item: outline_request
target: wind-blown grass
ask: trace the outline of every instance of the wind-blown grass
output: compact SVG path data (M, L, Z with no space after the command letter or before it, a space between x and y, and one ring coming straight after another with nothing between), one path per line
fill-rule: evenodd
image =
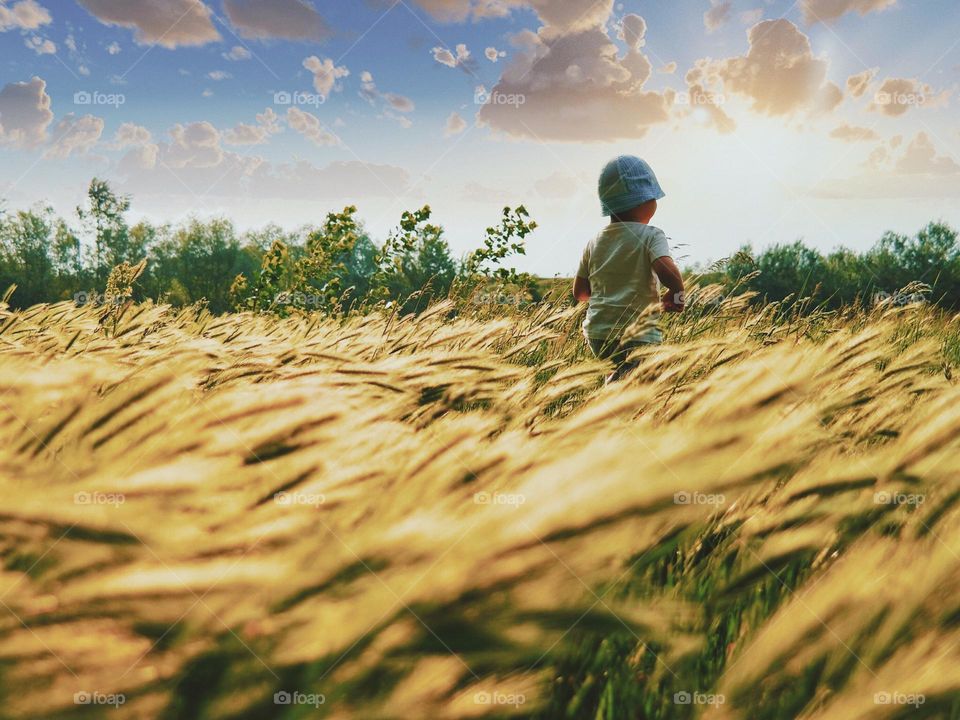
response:
M579 313L558 303L514 313L467 311L444 302L416 318L374 314L343 319L212 316L203 310L129 305L117 319L100 309L63 304L39 306L0 317L0 482L5 500L0 511L0 717L261 718L435 718L450 717L751 718L960 717L960 395L951 369L957 361L958 322L924 307L800 315L729 300L668 320L666 344L643 352L641 367L626 382L603 386L608 367L588 357L577 334ZM120 707L76 703L76 693L124 696ZM274 704L277 691L314 696L314 704Z

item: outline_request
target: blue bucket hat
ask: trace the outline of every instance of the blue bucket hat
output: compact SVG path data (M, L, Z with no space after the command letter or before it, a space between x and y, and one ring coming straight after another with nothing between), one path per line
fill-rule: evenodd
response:
M607 163L599 177L599 195L604 217L621 213L651 200L657 200L666 197L651 167L643 160L635 156L621 155Z

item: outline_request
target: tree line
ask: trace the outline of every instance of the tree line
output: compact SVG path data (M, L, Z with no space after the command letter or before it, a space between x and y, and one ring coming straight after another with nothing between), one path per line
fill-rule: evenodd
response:
M432 223L430 206L403 213L398 225L380 245L371 240L353 205L327 215L321 223L289 231L275 225L240 233L228 219L190 220L178 226L127 222L131 199L114 191L107 182L96 178L89 185L84 206L78 207L73 224L46 205L10 213L0 208L0 290L16 284L9 304L21 308L40 303L74 299L80 302L110 302L106 287L115 287L122 277L135 279L118 299L147 300L183 305L204 302L215 313L239 310L273 311L283 315L294 310L341 310L378 302L397 303L403 313L425 308L432 300L494 281L532 299L539 299L536 279L502 266L509 257L525 253L525 237L537 227L524 207L504 208L497 224L486 229L481 245L462 259L454 258L440 226Z
M244 310L292 313L295 309L333 311L380 303L394 303L403 313L423 309L435 298L497 287L484 297L511 298L516 302L537 301L549 284L503 266L510 257L524 253L526 238L536 227L523 206L503 209L498 224L486 228L479 247L461 259L454 258L440 226L431 222L430 206L403 213L397 226L381 244L373 242L352 206L327 214L321 223L289 231L274 224L240 233L228 219L189 220L179 225L128 224L131 199L114 191L107 182L95 178L89 185L84 204L69 221L45 206L10 212L0 207L0 290L16 285L9 304L15 307L73 299L80 302L109 300L107 288L123 287L122 299L159 301L181 306L204 301L213 313ZM754 291L758 302L791 303L812 295L817 304L834 308L853 303L873 303L882 298L908 302L919 297L915 292L897 294L905 287L923 288L922 298L950 309L960 309L960 248L954 228L935 221L911 236L889 232L864 253L842 248L824 254L800 241L756 251L748 244L731 257L693 273L700 283L719 283L731 293ZM132 277L127 288L120 280Z

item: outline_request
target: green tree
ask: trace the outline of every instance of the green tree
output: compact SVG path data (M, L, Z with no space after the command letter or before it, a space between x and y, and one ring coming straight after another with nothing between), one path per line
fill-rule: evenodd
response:
M132 260L129 243L128 230L124 215L130 209L130 197L116 194L107 182L93 177L87 191L87 207L77 207L77 215L93 239L92 256L91 260L93 277L99 288L104 283L111 268L125 261Z

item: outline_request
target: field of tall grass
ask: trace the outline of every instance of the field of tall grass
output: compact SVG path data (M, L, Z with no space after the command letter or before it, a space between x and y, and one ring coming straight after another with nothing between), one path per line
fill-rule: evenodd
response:
M640 368L623 382L603 385L610 367L589 357L577 330L582 311L558 300L523 309L438 303L422 315L401 317L386 310L342 318L224 315L145 304L108 309L64 303L0 312L0 544L0 717L9 718L708 718L960 718L960 395L955 374L960 355L960 321L923 305L803 313L748 305L744 297L700 303L666 321L666 344L643 351Z

